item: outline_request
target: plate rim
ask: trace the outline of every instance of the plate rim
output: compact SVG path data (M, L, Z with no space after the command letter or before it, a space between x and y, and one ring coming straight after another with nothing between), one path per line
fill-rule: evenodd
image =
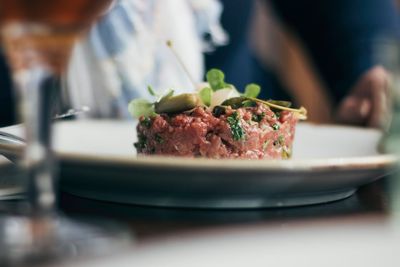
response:
M341 158L309 159L267 160L219 159L195 158L172 157L158 156L141 156L133 155L132 158L112 155L106 156L62 152L58 154L61 160L68 162L76 162L92 164L107 164L116 166L137 167L155 167L189 169L225 170L280 171L311 171L331 169L339 170L360 169L379 169L393 167L398 161L398 157L390 154L384 154L373 156Z
M372 169L376 169L389 168L395 166L399 161L400 157L396 155L385 153L374 155L350 157L315 158L303 159L276 160L266 159L257 160L235 159L218 159L196 158L190 158L167 156L145 156L132 153L132 157L113 155L104 155L88 153L82 153L55 151L61 161L78 163L83 164L103 164L119 166L144 167L153 167L157 166L166 168L199 169L217 170L276 171L304 171L327 170ZM344 128L356 130L369 131L377 132L379 129L361 127L352 125L330 124L323 124L308 122L304 122L301 124L313 127L325 127ZM4 144L0 143L0 152L9 154L20 155L22 150L23 145L18 145ZM100 123L115 122L111 120L85 120L85 123L90 122ZM63 124L68 123L83 122L78 120L71 122L60 122ZM129 123L134 123L130 120Z

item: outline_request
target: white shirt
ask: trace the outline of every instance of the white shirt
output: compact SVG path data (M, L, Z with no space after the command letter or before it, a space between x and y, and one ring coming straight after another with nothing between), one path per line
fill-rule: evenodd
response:
M171 40L175 49L196 82L201 82L204 74L203 52L211 49L216 45L224 45L227 41L227 36L220 26L219 20L222 10L221 4L216 0L120 0L91 30L86 37L76 45L66 77L67 83L67 97L73 107L89 106L91 110L91 115L97 117L111 117L130 118L126 107L131 99L139 97L151 98L147 91L147 86L150 85L160 93L173 88L176 93L192 91L194 87L174 56L166 45L166 40ZM203 40L206 33L210 36L207 41Z

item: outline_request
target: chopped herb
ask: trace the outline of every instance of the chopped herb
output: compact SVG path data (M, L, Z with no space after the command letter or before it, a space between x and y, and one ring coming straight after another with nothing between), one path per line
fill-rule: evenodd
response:
M262 114L253 114L252 119L253 121L257 122L261 122L262 120L265 116L266 115L265 112L260 113Z
M143 118L140 122L141 125L147 127L145 128L150 128L152 124L152 121L150 117L143 117Z
M272 128L275 130L279 130L280 129L280 125L276 123L272 125Z
M155 137L156 142L160 144L164 143L164 139L158 134L156 134Z
M233 114L227 117L227 120L230 126L232 135L234 140L237 141L238 141L244 138L245 137L245 133L242 127L241 126L240 119L237 112L234 112Z
M256 84L252 83L250 84L249 84L245 87L245 91L243 95L243 96L247 97L256 98L259 94L261 90L260 86Z
M142 135L139 135L138 138L138 142L134 143L135 148L140 152L144 149L146 148L147 144L147 140L146 136Z

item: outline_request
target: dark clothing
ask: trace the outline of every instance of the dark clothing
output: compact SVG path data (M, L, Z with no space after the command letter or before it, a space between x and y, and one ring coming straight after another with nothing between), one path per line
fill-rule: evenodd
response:
M15 108L13 93L11 84L12 84L10 77L9 71L3 57L0 52L0 127L10 125L15 123L15 117L14 106Z
M295 33L303 42L322 79L327 85L336 102L342 98L364 71L381 62L375 50L382 43L383 38L398 38L399 28L398 13L393 0L305 0L301 1L283 0L270 0L274 10L283 23ZM263 89L262 97L271 98L286 98L275 76L261 65L249 49L247 34L251 12L254 1L233 0L221 0L225 6L222 18L222 24L231 36L231 42L228 46L221 48L206 58L207 68L214 67L221 68L226 74L228 82L237 84L240 89L247 83L252 82L259 83Z
M398 38L399 24L397 9L392 0L304 0L300 1L286 0L271 0L271 4L282 21L297 34L304 44L323 81L327 84L335 101L339 102L363 72L375 65L381 63L374 50L376 46L382 43L382 38ZM248 42L248 30L254 1L248 0L221 0L224 6L224 11L222 15L222 24L230 36L230 45L219 48L213 53L206 56L206 65L207 69L214 67L222 69L225 73L227 82L234 84L241 90L250 82L259 83L263 88L261 98L290 99L274 74L269 70L264 68L257 58L253 55ZM3 59L0 54L0 127L15 122L14 104L9 74Z
M319 73L331 91L336 101L340 100L364 72L376 64L385 64L378 55L386 38L399 38L399 17L394 1L390 0L305 0L301 1L281 0L274 0L272 3L278 15L303 41Z
M283 99L288 99L289 97L285 92L274 74L262 66L258 59L255 58L250 49L248 39L248 32L253 4L253 1L235 0L223 0L224 9L222 14L221 21L222 25L229 35L230 40L229 45L217 48L216 51L206 55L206 69L215 68L219 68L225 73L226 81L236 86L241 92L248 83L258 83L263 89L260 96L264 98Z

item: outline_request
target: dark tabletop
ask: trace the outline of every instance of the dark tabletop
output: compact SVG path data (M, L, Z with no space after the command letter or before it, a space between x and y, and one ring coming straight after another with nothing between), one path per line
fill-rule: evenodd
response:
M352 196L346 199L329 203L299 207L287 208L275 208L240 210L226 210L188 209L162 208L121 204L92 200L74 196L67 193L61 193L59 205L62 212L71 217L84 217L95 218L99 220L103 218L115 220L128 225L138 242L161 237L213 228L221 228L229 226L236 226L269 223L285 223L298 220L309 220L333 218L343 218L365 214L374 214L385 215L389 212L390 200L388 185L389 178L387 178L362 187Z

